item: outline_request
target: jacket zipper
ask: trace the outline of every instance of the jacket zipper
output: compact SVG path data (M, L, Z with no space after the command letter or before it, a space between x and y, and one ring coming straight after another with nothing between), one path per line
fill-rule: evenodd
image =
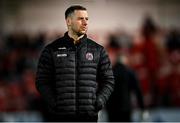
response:
M76 103L75 111L76 109L76 114L78 114L78 87L77 83L78 85L77 80L78 71L77 68L77 46L75 46L75 98L76 100L75 99Z

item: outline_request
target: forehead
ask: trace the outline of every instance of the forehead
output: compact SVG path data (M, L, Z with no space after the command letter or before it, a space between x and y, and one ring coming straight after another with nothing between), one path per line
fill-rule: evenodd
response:
M75 16L78 17L83 17L81 16L85 17L88 17L88 14L86 10L75 10L74 13Z

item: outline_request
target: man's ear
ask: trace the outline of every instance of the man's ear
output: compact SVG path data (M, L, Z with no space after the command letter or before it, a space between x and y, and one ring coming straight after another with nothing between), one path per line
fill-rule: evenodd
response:
M70 26L71 24L71 19L72 18L68 17L66 19L67 26Z

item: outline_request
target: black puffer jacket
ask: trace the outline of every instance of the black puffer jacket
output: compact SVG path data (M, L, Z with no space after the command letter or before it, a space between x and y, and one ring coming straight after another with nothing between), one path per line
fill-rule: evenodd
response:
M67 33L65 33L64 37L58 39L52 43L46 46L43 50L39 60L36 79L36 84L37 88L44 99L47 103L51 112L51 113L55 114L59 116L70 117L97 117L97 113L105 104L113 90L114 80L112 69L108 56L103 47L93 41L88 39L86 35L81 39L78 45L73 45L73 39L69 37Z

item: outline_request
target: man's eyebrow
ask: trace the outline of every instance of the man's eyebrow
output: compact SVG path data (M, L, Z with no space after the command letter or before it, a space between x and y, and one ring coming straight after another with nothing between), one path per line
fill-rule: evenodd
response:
M82 18L89 19L89 17L88 17L77 17L80 19L84 19Z

